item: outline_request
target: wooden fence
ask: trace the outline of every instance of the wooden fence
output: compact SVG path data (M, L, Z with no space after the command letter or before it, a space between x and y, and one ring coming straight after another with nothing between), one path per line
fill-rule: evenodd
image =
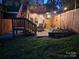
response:
M0 19L0 34L9 33L7 32L12 32L12 20L10 19Z
M72 10L58 15L52 18L52 25L62 29L67 29L72 30L78 33L79 33L79 9L75 9L77 10Z

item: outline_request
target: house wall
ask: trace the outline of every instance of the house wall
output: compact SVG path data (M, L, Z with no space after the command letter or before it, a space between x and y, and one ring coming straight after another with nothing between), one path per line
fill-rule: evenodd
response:
M38 21L38 24L37 25L42 22L44 27L45 28L49 28L52 24L52 18L48 19L44 17L43 18L43 14L31 13L29 13L29 17L32 18L34 23L36 22L34 21ZM40 16L41 16L41 17L40 18ZM30 18L30 20L31 20L31 19Z

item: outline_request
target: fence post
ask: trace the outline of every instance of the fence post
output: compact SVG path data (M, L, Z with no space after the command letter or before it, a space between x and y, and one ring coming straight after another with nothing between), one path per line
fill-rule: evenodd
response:
M13 39L15 37L14 26L13 22L14 24L14 19L12 17L11 21L12 19L12 33Z

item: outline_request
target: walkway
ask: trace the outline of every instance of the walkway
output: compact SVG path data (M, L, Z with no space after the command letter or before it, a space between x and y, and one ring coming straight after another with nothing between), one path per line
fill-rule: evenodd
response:
M43 31L41 32L37 32L37 37L48 37L48 32L47 31Z

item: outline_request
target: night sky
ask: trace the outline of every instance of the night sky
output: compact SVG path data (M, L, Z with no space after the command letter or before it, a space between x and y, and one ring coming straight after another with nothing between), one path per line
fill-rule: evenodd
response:
M48 0L44 0L45 5L46 4Z
M0 3L2 3L2 0L0 0Z
M44 3L47 3L48 0L44 0ZM0 3L2 3L2 0L0 0Z

